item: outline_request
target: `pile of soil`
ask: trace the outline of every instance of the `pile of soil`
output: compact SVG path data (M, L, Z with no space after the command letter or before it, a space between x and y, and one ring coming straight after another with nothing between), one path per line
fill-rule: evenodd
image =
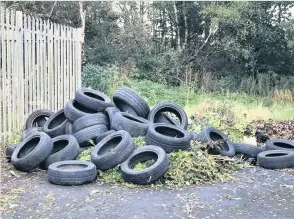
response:
M288 121L278 121L266 120L268 121L262 120L256 120L258 121L254 121L248 125L247 126L245 132L245 134L254 134L258 143L265 143L268 139L273 138L282 138L290 140L294 140L294 120ZM252 130L256 130L255 133L252 133Z

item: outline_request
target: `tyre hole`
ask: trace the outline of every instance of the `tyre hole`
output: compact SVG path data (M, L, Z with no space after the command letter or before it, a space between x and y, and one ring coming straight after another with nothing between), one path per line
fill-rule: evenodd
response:
M121 136L117 136L117 137L112 138L103 145L98 152L98 155L102 155L108 153L113 149L122 141L122 137Z
M70 141L66 140L62 139L64 140L60 140L53 142L53 151L52 149L51 154L53 154L65 148L69 143L69 142Z
M271 157L284 156L288 154L285 153L270 153L272 154L268 154L264 155L267 157Z
M105 99L100 96L95 94L91 92L84 92L85 95L92 98L102 101L105 101Z
M72 105L77 109L83 112L92 114L97 113L97 111L89 109L80 104L75 101L73 101Z
M122 116L128 119L136 122L145 124L146 123L142 121L131 116L124 114L122 114Z
M83 164L63 164L57 167L60 169L83 169L87 167L87 165Z
M46 122L49 118L48 116L39 116L35 118L33 122L33 127L42 127L44 126Z
M31 152L39 143L40 141L40 137L36 137L34 138L29 141L22 147L17 156L19 158L21 158L25 156Z
M181 125L182 123L181 117L180 113L176 110L172 108L168 107L164 107L163 109L157 111L155 115L154 116L155 123L164 123L176 125Z
M117 98L113 99L113 101L116 106L119 110L123 112L127 112L132 114L136 114L135 110L128 104L125 102L119 99L115 99Z
M275 144L274 142L274 145L280 147L290 149L294 149L294 146L290 144L280 142L276 142Z
M52 120L49 124L48 127L48 129L52 129L58 126L63 123L66 119L65 114L64 116L64 112L61 113L53 119Z
M133 169L134 170L140 170L145 169L155 164L158 159L158 155L156 153L148 151L149 152L143 152L136 155L132 158L130 159L129 164L129 168Z
M221 135L215 132L211 132L210 131L209 136L212 141L218 142L217 143L220 147L222 150L229 151L229 147L227 143Z
M163 135L176 138L183 138L184 136L184 134L182 132L172 128L163 126L157 126L156 128L155 126L155 131Z

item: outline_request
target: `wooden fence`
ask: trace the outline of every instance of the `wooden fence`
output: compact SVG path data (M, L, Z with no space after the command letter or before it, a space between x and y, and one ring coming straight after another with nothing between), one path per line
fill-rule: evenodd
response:
M80 29L64 26L25 15L18 11L11 11L6 9L0 8L0 107L0 143L6 142L10 134L21 130L24 126L27 116L35 110L40 109L46 109L57 110L63 108L66 101L73 97L77 88L81 83L81 44Z

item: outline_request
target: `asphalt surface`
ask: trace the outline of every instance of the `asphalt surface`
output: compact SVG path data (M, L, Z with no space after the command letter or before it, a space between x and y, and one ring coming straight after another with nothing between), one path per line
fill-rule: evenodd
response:
M1 218L63 218L90 219L94 218L105 219L140 219L193 218L244 218L249 219L256 218L269 219L273 218L284 219L289 219L294 218L294 171L284 172L280 171L268 170L260 168L250 168L237 173L236 176L237 180L231 182L197 186L186 187L172 190L165 188L155 190L150 188L146 189L130 188L105 184L99 184L99 181L91 184L76 187L52 185L47 180L45 172L39 172L23 175L18 178L14 177L6 186L13 188L21 188L22 192L15 199L11 200L9 209L2 212Z

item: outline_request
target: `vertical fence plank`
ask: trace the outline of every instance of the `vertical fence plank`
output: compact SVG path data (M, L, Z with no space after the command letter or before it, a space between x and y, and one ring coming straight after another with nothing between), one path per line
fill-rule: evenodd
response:
M74 60L74 67L75 83L76 81L75 86L76 90L78 87L78 79L77 74L78 76L77 69L78 63L77 63L78 45L78 33L76 28L74 34L74 40L75 38L74 43L75 41L74 49L75 53Z
M6 21L8 25L7 29L6 27L7 33L7 55L6 53L7 59L7 86L7 94L8 98L7 103L7 112L8 118L11 118L8 121L8 133L10 133L12 129L12 119L13 121L11 109L12 101L11 90L11 72L12 62L11 49L12 39L11 41L12 35L12 31L10 27L11 26L10 11L8 10L6 10Z
M18 87L17 85L18 89L17 95L18 94L17 98L18 114L18 122L17 127L19 131L23 125L24 117L24 79L23 54L24 56L23 49L23 16L22 12L18 11L16 13L16 27L17 39L16 37L17 43L17 52L14 54L18 54L17 61L17 67Z
M32 36L31 29L32 31L31 18L32 17L28 16L28 24L27 29L28 27L28 33L27 37L28 45L28 77L29 95L29 103L28 101L29 107L29 112L32 112L33 110L33 105L32 107L33 99L33 91L32 74L32 42L31 40Z
M35 24L36 28L35 31L35 35L36 53L35 51L36 57L36 96L38 101L36 107L38 109L42 108L41 107L41 103L40 86L41 81L40 78L40 41L39 43L40 39L39 32L40 34L39 27L40 29L39 23L39 19L35 19Z
M44 84L43 71L44 66L43 65L43 59L42 40L43 39L42 36L43 32L42 31L43 24L42 26L42 20L40 19L38 19L38 23L39 29L38 35L39 53L39 77L40 79L39 84L39 88L40 104L40 108L44 108L44 87L43 89Z
M61 26L61 30L60 45L60 50L61 48L60 55L60 63L61 79L61 90L62 94L65 94L64 93L65 89L64 84L64 68L63 70L64 62L64 56L63 58L64 50L64 28L65 27ZM65 99L64 95L62 95L62 102L64 105Z
M47 67L46 63L47 57L46 48L46 27L46 22L44 21L42 21L42 63L43 67L42 71L43 83L43 89L42 87L43 95L43 108L47 108L47 76L46 78L47 72Z
M77 72L78 84L78 88L81 87L81 66L82 68L81 63L81 49L82 45L81 40L81 28L78 28L78 39L77 46L78 44L77 60L78 65L77 66Z
M59 24L55 25L57 26L56 36L57 50L57 61L56 59L57 72L56 72L58 80L57 89L57 93L60 94L61 94L62 90L61 87L61 79L60 62L60 26ZM62 98L62 96L60 95L58 95L58 107L61 108L63 107Z
M53 24L54 23L50 22L50 49L51 53L50 64L51 84L51 88L50 92L52 93L52 97L51 104L52 109L57 110L55 103L56 99L55 101L57 94L53 91L55 90L54 85L55 80L54 65L54 52L53 45L54 47L53 39L54 41L53 34L54 34L53 30Z
M67 100L70 99L70 79L69 64L69 39L68 41L69 37L69 32L70 32L69 28L66 28L66 66L65 64L66 70L66 75L67 81L66 79L67 85Z
M28 19L26 15L24 15L23 23L24 35L23 34L24 40L24 60L25 58L24 65L24 103L24 111L25 117L28 115L29 111L29 83L28 64L28 58L29 54L28 53L29 51L28 46L29 48L28 37Z
M32 30L31 28L32 34L31 42L32 50L32 54L31 52L32 60L32 73L31 71L32 78L32 82L33 90L32 88L33 94L33 99L32 103L33 107L32 108L34 112L36 109L37 101L38 103L36 92L36 85L37 81L36 76L36 65L35 60L36 56L35 45L35 35L36 29L35 22L35 18L32 17Z
M74 98L74 78L72 74L72 62L73 64L72 60L73 56L72 49L73 42L72 41L72 28L68 29L70 30L69 41L69 73L70 89L70 97L69 97L70 99Z
M47 27L48 33L47 31L48 36L47 43L47 48L48 52L47 59L47 64L48 88L48 95L47 93L48 99L47 106L51 108L52 110L52 97L53 99L52 90L52 86L51 63L51 59L52 57L51 52L52 54L51 47L51 36L50 23L48 19L47 23Z
M0 7L0 16L1 44L1 73L0 75L1 79L0 83L1 88L0 99L0 142L5 142L6 135L5 130L6 132L5 121L6 116L4 108L5 106L6 98L5 91L6 93L5 86L5 68L6 64L5 59L5 30L4 23L5 25L4 18L4 9Z
M47 87L47 91L45 95L46 95L46 107L50 108L51 99L50 101L51 95L50 88L51 84L50 79L51 79L50 74L50 69L49 71L50 65L50 47L49 43L50 39L50 25L48 20L46 23L46 52L47 56L46 63L46 73Z
M51 30L50 28L51 34L51 55L52 53L51 62L51 69L52 75L51 73L52 81L52 99L52 105L54 110L58 110L56 102L57 94L55 91L56 83L55 84L56 80L55 67L54 68L55 63L54 52L54 24L50 22Z
M56 39L57 25L55 24L53 24L53 30L54 28L53 37L53 50L54 56L53 54L54 60L54 80L55 78L54 85L54 89L55 97L54 102L56 110L57 109L59 109L58 102L58 96L59 96L57 91L58 83L57 66L57 44Z
M11 93L10 91L11 97L11 104L10 109L12 117L11 131L12 131L16 128L17 116L18 115L17 108L17 102L16 96L18 89L18 85L17 68L16 70L17 64L17 57L15 57L16 51L16 39L15 32L16 34L15 27L15 11L12 10L10 16L11 27L10 31L10 35L11 45L10 44L11 50L11 67L10 80L9 84L11 88Z

